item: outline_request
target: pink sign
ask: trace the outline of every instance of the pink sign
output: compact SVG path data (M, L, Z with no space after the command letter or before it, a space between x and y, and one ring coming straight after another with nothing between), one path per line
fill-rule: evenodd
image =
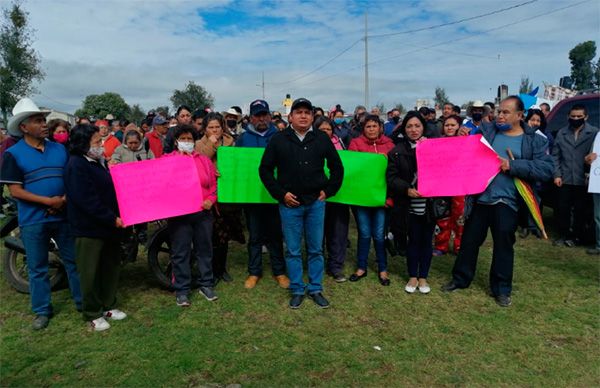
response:
M417 189L419 193L425 197L450 196L482 193L499 171L501 163L496 153L482 137L482 135L474 135L432 139L428 139L418 144L416 150L418 177Z
M194 158L187 156L172 156L156 159L115 165L110 170L116 192L121 218L126 226L144 222L152 221L196 212L201 210L203 201L199 175Z

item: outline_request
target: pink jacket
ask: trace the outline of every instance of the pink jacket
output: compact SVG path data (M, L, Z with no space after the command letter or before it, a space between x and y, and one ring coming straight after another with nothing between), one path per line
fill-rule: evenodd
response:
M392 140L386 136L382 135L374 141L367 139L363 134L360 137L352 139L348 148L351 151L368 152L387 155L389 151L390 151L394 148L394 144Z
M344 148L339 137L334 134L333 136L332 134L331 140L336 150L344 150Z
M204 155L194 152L192 154L197 168L200 182L202 188L203 200L210 200L213 204L217 202L217 188L216 169L211 159ZM175 155L179 155L179 151L174 151L168 154L162 156L167 157Z

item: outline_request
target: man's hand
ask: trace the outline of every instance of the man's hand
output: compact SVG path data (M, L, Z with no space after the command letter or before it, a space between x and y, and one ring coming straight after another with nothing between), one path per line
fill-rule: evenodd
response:
M296 207L300 205L301 204L297 201L297 197L293 194L291 192L287 192L284 197L284 202L286 206L291 207Z
M64 196L57 196L49 197L46 204L52 211L56 211L60 210L65 206L66 202L66 196L62 195ZM50 214L54 214L56 213L52 213Z
M562 185L562 179L559 177L558 177L554 179L554 183L557 187L561 187Z
M407 195L412 198L420 198L421 196L421 195L417 190L413 188L409 188L407 191Z
M320 201L325 201L327 197L324 191L322 191L324 190L320 191L318 199Z
M469 135L470 129L464 126L462 126L459 128L458 135L461 136L465 136Z
M507 159L506 159L499 157L500 161L501 161L501 165L500 167L502 172L506 172L510 170L510 161Z
M125 228L125 227L121 218L119 217L117 217L115 221L115 226L118 228Z
M212 201L207 199L203 201L203 208L206 210L210 210L213 204L213 202Z
M597 159L597 154L593 152L585 156L585 162L590 165Z

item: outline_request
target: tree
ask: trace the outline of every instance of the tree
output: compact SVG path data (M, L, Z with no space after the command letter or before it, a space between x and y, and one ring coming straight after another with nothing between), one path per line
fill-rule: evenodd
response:
M34 93L35 89L32 84L33 80L42 81L45 75L40 68L40 58L38 53L32 48L33 32L28 26L28 13L22 10L20 4L15 1L10 8L4 9L2 23L0 30L0 110L6 123L8 113L16 103L18 99Z
M530 82L529 76L522 76L521 79L519 89L519 93L522 94L529 94L533 89L533 84L534 83Z
M461 107L461 108L466 110L467 109L471 106L473 105L474 101L471 100L467 102L462 104Z
M599 57L597 62L596 62L594 75L595 81L595 86L596 88L600 88L600 57Z
M170 110L168 106L159 106L154 109L154 111L158 114L164 116L165 118L169 117L169 110Z
M201 86L196 84L190 80L184 90L174 90L173 94L170 99L170 100L175 108L184 105L188 106L191 110L202 109L205 107L209 107L214 105L214 97Z
M379 102L374 106L377 107L379 109L380 113L380 114L385 115L387 113L385 108L385 104L383 102Z
M139 104L134 104L131 108L131 112L129 116L129 120L137 125L141 125L142 120L144 120L146 116L146 114L140 106Z
M592 61L596 54L596 45L594 41L586 41L575 46L569 53L569 57L571 64L571 77L574 81L575 89L582 90L592 88L594 84L594 78L593 63Z
M442 108L445 104L450 102L448 97L446 94L445 89L440 87L436 87L435 92L435 96L434 98L435 104Z
M395 103L394 106L394 108L399 110L401 115L403 113L406 111L402 103Z
M76 110L75 115L79 117L84 117L95 116L98 118L103 118L108 114L112 114L115 118L120 119L130 117L131 109L125 101L119 94L112 92L107 92L100 95L88 95L84 100L81 109Z

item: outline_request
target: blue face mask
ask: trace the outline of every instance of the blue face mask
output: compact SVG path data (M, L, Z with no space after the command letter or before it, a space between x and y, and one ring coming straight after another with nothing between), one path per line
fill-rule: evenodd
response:
M495 125L498 130L504 132L510 130L512 127L512 125L508 123L500 124L496 122L496 124Z
M339 125L343 123L345 120L342 118L335 118L334 120L335 124Z

